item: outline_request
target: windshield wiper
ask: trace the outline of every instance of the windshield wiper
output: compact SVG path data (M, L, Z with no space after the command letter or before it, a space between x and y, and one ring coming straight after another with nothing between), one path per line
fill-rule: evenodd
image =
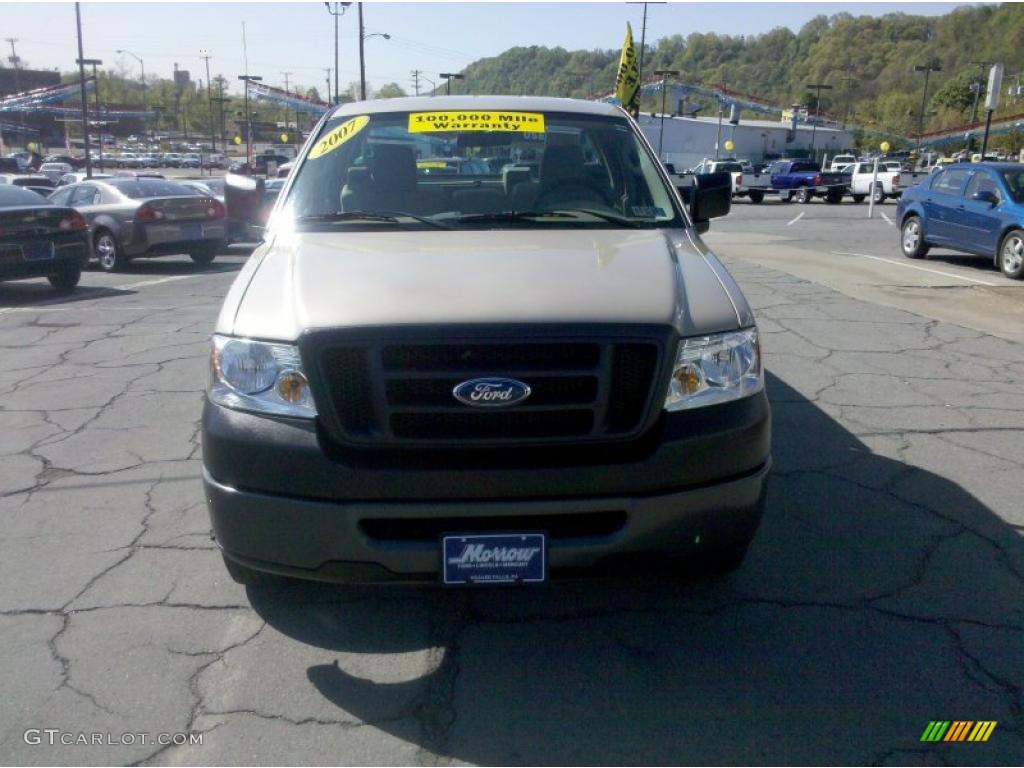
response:
M541 218L554 218L578 220L580 213L593 216L602 220L616 223L627 227L636 228L641 226L640 222L615 214L580 208L571 209L510 211L457 215L454 220L463 223L491 223L525 221L529 221Z
M405 212L391 211L347 211L296 217L295 222L334 222L357 221L374 221L400 224L402 218L408 218L435 228L449 230L450 226L437 220Z

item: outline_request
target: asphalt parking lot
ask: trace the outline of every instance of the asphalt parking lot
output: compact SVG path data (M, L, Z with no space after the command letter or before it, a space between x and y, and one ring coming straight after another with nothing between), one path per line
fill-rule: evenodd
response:
M754 306L763 335L774 421L774 472L766 516L744 567L725 580L626 577L557 583L535 590L445 591L437 588L300 586L249 591L229 581L209 534L200 473L199 417L206 377L207 343L221 301L246 255L239 251L202 270L185 257L139 262L123 274L88 273L72 298L55 297L44 280L0 284L0 680L0 761L9 764L456 764L1020 764L1024 749L1024 504L1020 503L1024 462L1024 285L1005 279L981 260L940 253L910 266L898 253L891 201L867 221L867 206L774 203L739 203L705 238L729 266ZM932 720L998 721L985 743L921 743ZM113 734L114 745L27 744L26 730ZM137 737L179 732L202 734L202 744L160 746Z

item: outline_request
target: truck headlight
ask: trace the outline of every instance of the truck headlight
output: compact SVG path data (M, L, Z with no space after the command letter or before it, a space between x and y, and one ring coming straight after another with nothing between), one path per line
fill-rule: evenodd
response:
M287 344L261 342L218 335L213 335L211 345L211 379L208 395L211 402L233 409L293 417L313 418L317 415L297 347Z
M706 406L738 399L757 393L763 389L764 383L757 329L751 328L736 332L684 339L680 343L664 406L666 410L675 411Z

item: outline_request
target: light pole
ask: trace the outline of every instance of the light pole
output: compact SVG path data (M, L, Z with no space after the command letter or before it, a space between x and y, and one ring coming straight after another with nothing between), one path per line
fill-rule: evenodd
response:
M843 122L843 128L845 131L849 118L851 98L850 84L857 79L854 75L855 69L852 64L846 64L841 68L845 74L842 78L845 85L844 94L845 92L845 103Z
M4 40L9 43L11 47L11 55L8 59L14 67L14 87L15 93L20 93L20 66L21 60L16 53L15 45L18 41L18 38L9 37ZM24 112L19 111L18 120L22 130L22 141L27 144L27 134L24 129Z
M226 153L227 146L227 142L225 138L226 129L225 122L224 104L231 100L223 96L223 81L219 81L219 96L212 98L212 101L218 104L219 118L219 131L222 143Z
M91 65L93 70L93 75L95 94L95 107L96 117L98 121L100 111L99 96L100 98L98 77L97 70L97 66L103 64L102 60L96 59L79 59L75 62L81 65ZM102 148L103 144L102 135L102 126L99 129L99 151L98 164L100 172L103 173L103 155Z
M117 49L116 54L128 55L135 59L140 64L143 101L144 110L148 109L147 96L147 86L145 78L144 62L142 58L130 51L123 49Z
M925 71L925 78L921 106L919 112L919 119L917 139L915 147L915 157L920 156L920 147L923 130L929 78L932 71L942 71L941 65L936 59L926 64L913 66L915 72Z
M386 33L378 33L366 34L365 30L363 14L363 2L358 2L359 45L360 83L360 100L366 101L366 88L365 67L364 46L365 40L374 37L381 37L389 41L391 35Z
M810 156L812 161L814 161L817 118L820 116L820 96L822 90L830 90L834 88L831 84L817 83L810 83L807 87L815 90L814 119L812 122L812 132L810 150Z
M79 66L82 123L86 169L86 178L92 178L92 169L88 123L88 105L86 92L85 69L80 10L80 3L76 1L75 5L77 33L78 55L77 62Z
M971 83L971 89L974 93L970 125L972 130L967 133L967 144L966 149L969 153L972 148L973 130L976 126L978 107L981 95L985 87L984 74L985 68L991 66L992 62L978 61L972 61L970 64L979 66L979 74L975 80Z
M216 150L215 128L214 125L215 121L214 117L213 106L212 85L210 77L209 61L211 57L210 55L205 55L200 58L205 59L207 79L207 94L208 112L210 125L211 147L211 153Z
M332 103L337 104L339 100L339 74L338 76L339 62L338 20L345 12L352 3L350 2L335 2L333 11L329 2L325 2L328 11L334 18L334 96L333 100L331 99L330 78L330 71L327 69L327 101Z
M661 77L662 105L660 123L658 153L659 159L663 160L662 153L666 100L667 82L666 77L677 77L681 74L679 70L674 70L662 69L660 70L655 70L655 75Z
M451 80L464 80L464 75L457 73L440 73L439 77L446 79L446 95L450 95L451 91Z
M281 72L285 80L285 89L286 95L290 95L290 80L291 72ZM285 111L285 117L286 133L292 134L294 132L288 131L288 110L286 106ZM295 114L296 130L298 125L298 111L296 108Z
M238 76L239 80L244 81L244 109L246 129L246 138L247 152L246 161L251 170L254 174L256 170L252 167L253 163L252 146L252 125L249 104L248 90L250 81L261 81L263 77L250 75L247 74Z

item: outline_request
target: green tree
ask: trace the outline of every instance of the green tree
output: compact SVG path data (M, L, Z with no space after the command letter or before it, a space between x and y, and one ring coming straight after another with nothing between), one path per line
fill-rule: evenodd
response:
M375 98L391 98L407 96L407 93L396 83L392 82L384 85L377 89L374 95Z
M971 88L972 77L962 74L948 80L935 94L932 100L933 105L953 110L960 113L966 113L971 109L974 98L974 93Z

